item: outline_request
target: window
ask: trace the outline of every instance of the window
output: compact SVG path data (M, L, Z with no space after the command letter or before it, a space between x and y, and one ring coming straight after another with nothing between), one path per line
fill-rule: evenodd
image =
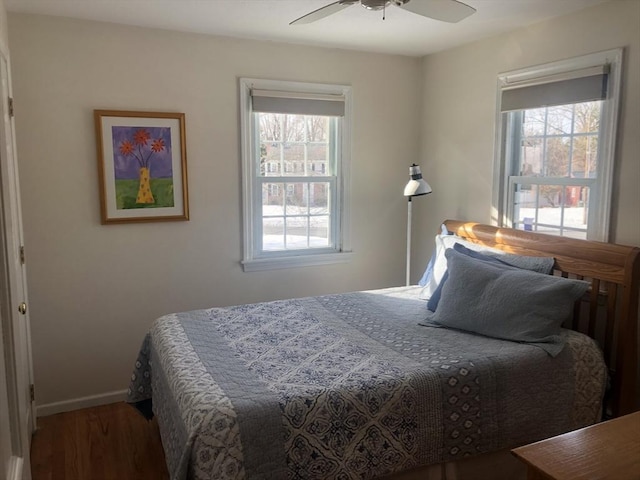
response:
M250 79L240 79L242 136L244 217L244 258L242 263L245 271L340 262L349 261L349 204L346 186L348 184L350 95L350 87Z
M615 136L619 89L621 50L614 50L508 73L499 77L500 135L494 193L494 204L497 208L497 224L528 230L571 237L606 241L608 237Z

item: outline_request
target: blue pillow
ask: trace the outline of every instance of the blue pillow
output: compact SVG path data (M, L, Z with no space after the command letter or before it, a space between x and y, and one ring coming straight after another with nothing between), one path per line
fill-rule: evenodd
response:
M512 267L519 268L545 274L551 273L555 260L551 257L543 257L523 256L511 254L496 254L489 252L480 252L472 250L457 242L453 247L454 250L460 253L479 260L488 262L505 267ZM446 271L433 294L429 299L427 305L428 310L435 312L439 303L443 286L448 278L448 271Z
M565 341L561 325L572 313L574 304L586 291L589 286L587 282L560 277L502 265L477 259L458 252L454 249L448 249L445 253L448 269L448 280L442 289L440 301L437 310L429 319L433 324L506 340L530 343L540 347L554 357L562 350Z

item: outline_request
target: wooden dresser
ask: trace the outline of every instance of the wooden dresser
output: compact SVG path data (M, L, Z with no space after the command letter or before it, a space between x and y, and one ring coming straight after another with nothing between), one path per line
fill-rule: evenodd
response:
M640 480L640 411L631 414L555 437L514 449L512 453L528 466L528 480L605 480Z

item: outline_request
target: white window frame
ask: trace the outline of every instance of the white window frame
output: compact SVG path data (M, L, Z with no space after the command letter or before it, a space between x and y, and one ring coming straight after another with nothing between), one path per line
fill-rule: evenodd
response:
M612 189L615 159L615 146L620 93L623 48L610 50L499 74L497 90L496 127L492 209L491 216L492 222L497 226L513 227L512 223L514 184L519 181L540 183L541 178L521 177L510 176L507 172L511 146L504 144L507 126L504 120L507 116L501 109L502 93L504 89L518 85L524 85L540 83L546 79L561 79L579 75L580 71L608 65L608 97L603 101L600 126L599 159L596 179L584 181L590 188L590 195L596 197L589 213L587 239L608 242L610 235L610 222ZM570 185L581 183L578 179L571 179ZM553 185L561 185L564 183L554 178Z
M352 102L351 87L342 85L319 84L247 78L239 78L243 199L243 259L241 263L245 272L350 262L352 254L351 250L350 175ZM267 90L302 95L341 95L344 99L344 116L339 120L340 126L335 192L336 207L333 211L332 228L336 229L335 249L305 249L290 251L261 252L258 247L258 241L262 231L261 203L262 199L261 184L258 180L259 171L255 156L258 151L257 126L254 121L251 96L251 89ZM290 181L296 181L296 177L291 177ZM303 181L308 177L301 177Z

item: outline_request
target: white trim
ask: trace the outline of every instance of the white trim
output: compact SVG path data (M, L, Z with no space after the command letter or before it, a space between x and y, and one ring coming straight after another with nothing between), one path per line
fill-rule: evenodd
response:
M41 417L85 408L109 404L124 401L127 396L127 390L120 390L111 392L72 399L45 404L36 406L37 417Z
M243 205L243 251L244 261L249 260L253 255L254 235L253 228L246 222L250 222L253 216L253 202L254 192L252 179L252 175L248 174L253 166L251 151L252 140L251 135L243 134L252 120L251 117L251 81L248 79L240 79L240 114L241 138L242 179Z
M352 257L352 252L342 252L340 253L333 253L309 255L302 255L271 258L262 258L242 261L243 271L248 272L260 271L285 268L289 268L311 266L324 265L340 263L347 263L351 261Z
M622 48L609 50L557 61L531 67L528 67L499 74L499 89L532 84L537 84L547 78L555 79L553 77L565 78L572 73L577 74L573 76L583 76L591 74L595 71L593 67L602 67L611 64L619 63ZM599 69L598 72L603 73L604 69Z
M610 238L610 226L613 179L615 164L615 147L617 139L617 126L619 115L619 109L621 85L623 49L619 48L604 53L610 66L608 81L608 100L603 103L602 120L601 125L603 129L600 137L606 141L599 143L600 153L600 158L608 158L607 162L598 161L598 197L601 208L595 210L596 222L598 229L595 236L587 239L608 242Z
M345 85L326 84L318 83L299 82L250 78L244 77L240 79L240 85L246 85L249 89L249 96L251 89L276 91L281 92L288 92L304 94L308 94L343 95L345 102L349 100L350 94L350 87Z
M509 176L508 180L509 184L536 185L547 185L570 186L586 186L593 188L596 182L596 179L570 178L572 177L553 177L517 176Z
M352 248L351 241L351 194L351 184L352 130L353 108L351 91L351 87L345 87L344 93L345 97L344 116L341 120L341 129L340 136L341 146L339 154L341 156L340 161L340 174L338 177L337 189L342 192L339 212L340 231L340 235L338 248L344 253L350 253Z
M300 99L309 100L316 100L329 101L344 102L344 95L340 94L318 94L307 92L286 92L275 90L271 90L252 88L251 91L251 96L258 96L274 98Z

